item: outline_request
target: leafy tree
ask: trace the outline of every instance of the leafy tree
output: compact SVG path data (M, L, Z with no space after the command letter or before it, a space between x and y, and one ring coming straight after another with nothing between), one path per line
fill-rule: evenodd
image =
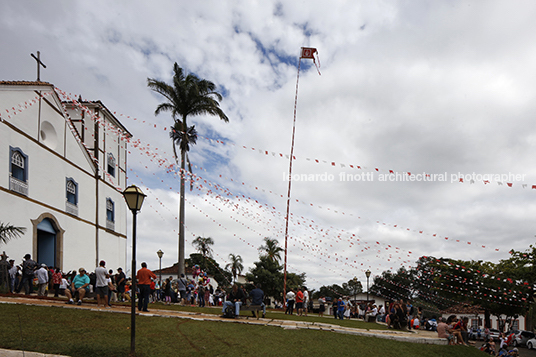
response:
M283 282L284 278L283 271L283 267L278 263L270 258L266 255L260 255L259 260L260 261L254 262L254 267L246 274L246 278L255 284L261 283L263 291L265 292L265 296L275 298L276 300L283 301ZM305 273L299 274L287 272L287 287L294 289L296 289L303 286L305 282Z
M187 153L190 148L190 143L195 144L197 136L194 126L188 127L187 118L199 115L209 115L216 116L228 123L228 118L218 104L223 98L221 94L216 91L216 86L213 82L200 78L193 73L186 74L178 64L174 62L173 71L173 81L171 85L159 80L148 78L146 83L150 89L164 97L165 101L157 106L155 115L165 112L171 112L174 123L171 128L170 137L172 139L174 156L178 164L178 159L175 146L179 146L181 154L180 196L179 229L179 274L184 273L184 232L185 216L184 218L186 165L189 161ZM191 164L187 166L191 173Z
M18 238L25 233L26 228L24 227L18 227L0 222L0 243L6 244L9 240L13 239Z
M356 278L352 279L350 279L347 283L343 283L342 286L343 289L349 293L345 295L351 296L349 297L354 296L362 292L363 292L363 287L361 282Z
M217 281L220 286L224 287L229 286L232 280L232 276L230 272L226 271L222 268L219 265L213 258L209 257L205 257L198 253L192 253L186 261L190 267L197 265L201 266L202 263L206 263L206 267L204 270L207 274L211 276Z
M260 247L260 250L264 252L265 256L266 256L273 261L274 261L278 263L281 259L281 252L285 251L284 250L281 246L280 248L278 241L276 239L272 239L268 237L265 237L264 240L265 244ZM287 276L287 280L288 282L288 278Z
M404 300L412 298L414 294L414 290L413 281L415 276L414 271L401 267L395 274L389 270L385 271L379 276L374 277L372 286L370 288L371 293L389 298L393 300L404 299Z
M255 285L261 283L266 297L273 297L278 300L282 301L283 285L283 278L282 267L276 262L267 257L261 255L258 262L254 262L254 266L246 275L247 280L253 282Z
M240 255L236 255L231 253L232 254L229 254L230 263L226 264L226 269L231 271L234 281L235 283L236 281L237 275L239 275L243 270L243 260L241 256Z
M332 299L338 299L339 297L349 295L348 293L349 291L342 287L336 284L332 284L334 285L324 286L320 287L320 288L312 297L317 298L321 296L328 297Z

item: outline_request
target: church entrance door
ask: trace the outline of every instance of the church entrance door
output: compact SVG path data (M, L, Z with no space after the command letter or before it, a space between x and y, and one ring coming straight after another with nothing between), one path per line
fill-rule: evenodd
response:
M56 267L56 231L53 226L50 220L46 218L38 224L37 229L37 262L40 264L45 264L49 267Z

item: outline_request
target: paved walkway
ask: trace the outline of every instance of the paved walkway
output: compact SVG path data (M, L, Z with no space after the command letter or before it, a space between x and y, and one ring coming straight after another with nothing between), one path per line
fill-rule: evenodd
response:
M373 330L344 327L334 324L329 324L329 318L327 318L325 323L264 318L257 319L246 315L236 319L229 319L223 318L219 315L190 312L155 309L156 305L150 305L150 312L140 312L139 315L150 316L158 316L189 319L201 321L217 321L227 323L240 323L254 325L258 325L280 327L286 329L304 329L321 330L339 333L382 338L415 343L428 344L437 344L446 345L446 340L437 338L437 333L429 331L419 330L419 331ZM110 309L97 308L95 304L87 303L80 306L65 304L65 300L56 300L29 298L22 295L13 297L0 297L0 303L13 304L19 304L90 310L111 313L119 313L130 314L131 310L131 306L117 305ZM15 357L23 356L23 351L0 350L0 356ZM25 352L24 357L64 357L62 356L30 352Z

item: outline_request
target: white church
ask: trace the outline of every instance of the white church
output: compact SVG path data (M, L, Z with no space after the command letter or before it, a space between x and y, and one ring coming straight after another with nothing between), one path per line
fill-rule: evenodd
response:
M119 267L125 269L127 241L127 209L122 193L126 186L127 154L127 140L131 137L130 133L100 101L92 102L73 99L63 102L51 83L37 81L0 81L0 222L26 228L25 234L0 246L0 254L3 250L16 264L20 264L24 255L29 253L35 261L67 271L83 267L91 273L100 260L105 260L108 268L115 270Z

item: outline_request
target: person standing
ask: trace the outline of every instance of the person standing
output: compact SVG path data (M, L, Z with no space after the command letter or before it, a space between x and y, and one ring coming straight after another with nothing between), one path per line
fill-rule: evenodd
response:
M178 289L179 295L178 297L180 304L186 304L186 296L187 286L188 284L183 273L178 280Z
M60 286L62 281L62 273L58 267L56 267L52 275L52 280L53 286L55 293L54 292L54 297L59 297Z
M325 305L326 301L324 297L321 295L318 300L319 304L319 317L323 317L325 310Z
M294 293L291 288L287 294L286 293L287 304L287 308L285 312L285 314L293 315L294 304L295 300L295 293Z
M26 295L30 295L33 289L33 283L34 273L37 267L37 263L31 259L31 254L27 254L23 257L25 259L22 264L22 270L23 276L20 284L17 290L17 294L21 291L22 287L24 287Z
M345 304L343 300L339 297L338 301L337 302L337 315L340 320L343 320L344 318Z
M10 279L10 293L14 293L15 291L15 285L18 269L18 267L13 263L16 261L12 260L9 260L10 268L8 272Z
M95 268L96 283L95 284L95 290L97 297L97 308L102 304L102 308L109 308L108 303L108 281L109 275L105 266L105 261L101 260L99 263L99 267Z
M148 312L148 308L150 289L151 279L157 279L156 275L150 270L147 267L146 262L142 262L141 265L142 268L137 272L136 277L140 296L138 302L138 310ZM134 291L132 296L133 298L135 293Z
M37 276L38 282L38 296L46 296L46 289L49 279L48 272L46 264L41 264L41 266L35 273L36 278Z
M120 266L117 270L117 273L115 279L117 287L117 297L119 302L121 302L125 301L125 293L126 277Z
M309 301L309 293L306 287L304 285L303 289L304 301L304 307L303 305L304 310L303 311L305 316L307 316Z
M303 312L303 309L304 295L300 288L298 288L298 290L296 294L296 305L297 315L301 316Z

